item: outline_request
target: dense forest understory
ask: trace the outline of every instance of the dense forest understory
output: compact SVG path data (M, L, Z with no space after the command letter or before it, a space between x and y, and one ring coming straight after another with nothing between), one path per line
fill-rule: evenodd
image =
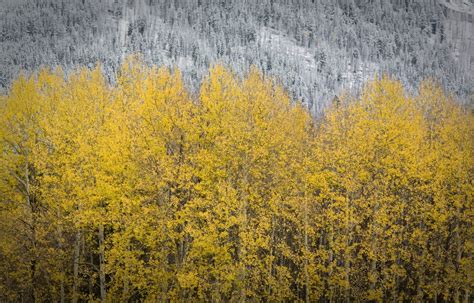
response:
M384 76L368 82L360 95L339 97L317 118L287 95L284 89L254 69L242 78L219 65L210 70L197 95L188 91L178 70L150 66L131 56L119 70L116 83L109 84L101 69L80 69L65 76L61 70L42 70L30 76L18 76L6 95L0 96L0 302L275 302L394 301L472 302L474 295L473 201L474 197L474 119L471 109L459 105L433 81L423 81L416 92L407 92L399 81Z

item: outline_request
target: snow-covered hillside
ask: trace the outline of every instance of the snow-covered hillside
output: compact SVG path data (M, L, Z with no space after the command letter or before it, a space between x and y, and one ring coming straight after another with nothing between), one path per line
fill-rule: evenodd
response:
M34 70L43 65L61 65L67 70L79 64L91 66L100 60L111 82L120 63L128 53L141 52L146 62L180 68L188 85L195 89L212 64L220 62L235 70L239 74L244 74L252 64L281 81L293 95L318 113L335 96L346 90L358 90L366 80L384 72L400 79L409 87L415 87L422 78L433 77L466 101L473 92L474 47L473 42L473 0L381 0L377 1L359 0L265 0L261 1L239 0L100 0L34 0L30 1L0 0L0 86L5 89L21 69Z

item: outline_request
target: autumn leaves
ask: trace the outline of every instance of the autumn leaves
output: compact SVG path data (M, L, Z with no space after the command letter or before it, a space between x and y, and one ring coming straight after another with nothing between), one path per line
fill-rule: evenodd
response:
M321 299L380 300L469 299L473 284L472 202L473 198L473 118L430 82L423 83L417 95L409 96L398 82L386 78L370 83L359 99L346 98L315 120L301 106L293 104L282 89L253 70L241 81L219 65L214 68L202 85L199 96L192 97L183 85L179 72L147 67L132 57L123 64L116 86L107 85L99 69L78 71L65 80L62 72L41 71L37 77L17 79L8 96L1 98L0 215L0 296L1 300L72 301L88 300L117 301L316 301Z

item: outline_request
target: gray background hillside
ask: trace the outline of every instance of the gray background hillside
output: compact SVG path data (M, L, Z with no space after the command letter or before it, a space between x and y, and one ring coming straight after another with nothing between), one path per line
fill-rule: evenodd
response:
M365 80L384 72L401 79L409 88L414 88L421 78L432 77L440 80L446 88L456 93L463 102L472 102L474 71L474 0L214 0L19 0L0 0L0 85L5 91L20 69L33 70L42 65L62 65L67 71L78 65L92 66L99 60L111 81L121 61L129 53L140 52L148 63L178 67L183 71L186 83L195 90L211 64L221 61L241 75L252 65L256 65L266 74L276 76L290 92L317 113L335 96L346 90L358 91Z

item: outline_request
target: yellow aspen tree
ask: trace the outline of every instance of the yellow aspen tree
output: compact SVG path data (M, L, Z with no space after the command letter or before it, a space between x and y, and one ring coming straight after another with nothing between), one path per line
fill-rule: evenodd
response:
M472 291L473 280L471 274L473 266L472 217L473 189L472 176L474 164L473 148L474 140L472 113L460 106L450 97L445 95L440 86L432 81L425 81L420 86L419 93L416 99L423 112L428 128L426 135L424 166L427 167L420 190L424 195L426 208L424 224L425 229L430 231L424 239L426 243L426 253L419 255L418 261L421 280L418 286L419 297L423 292L432 300L468 301Z
M106 81L99 66L94 69L77 69L67 76L61 71L44 69L30 77L20 76L6 95L0 97L0 301L114 302L119 301L169 302L318 301L468 301L472 299L474 261L473 226L474 116L432 81L424 81L415 95L407 93L400 82L386 77L370 81L358 97L341 97L320 117L313 117L297 102L293 102L276 80L268 78L253 68L241 79L219 64L210 70L197 96L188 91L178 70L148 66L136 55L126 58L113 85Z
M53 115L53 104L63 92L63 76L61 71L53 72L45 69L28 78L20 77L14 84L8 97L2 105L2 173L2 187L4 191L6 216L5 224L15 224L9 228L5 227L6 235L12 232L10 240L5 239L2 243L9 243L8 255L12 253L18 254L17 261L10 264L25 264L25 269L18 268L17 272L24 280L11 288L22 287L20 300L65 300L67 282L63 270L67 263L67 247L64 247L64 238L61 226L61 204L44 194L42 183L47 171L45 150L50 148L48 134L45 121ZM13 250L15 245L19 245L17 249L28 248L25 252ZM14 239L23 235L26 239Z
M107 239L103 239L104 271L107 276L113 277L107 286L106 293L108 297L119 299L124 301L128 300L142 290L145 284L142 257L145 252L138 236L144 233L140 224L143 220L143 215L140 203L143 195L139 186L141 173L135 161L135 141L138 137L134 137L138 130L134 128L137 123L137 109L142 101L145 87L139 84L146 78L146 66L135 64L136 58L130 57L123 64L117 80L117 87L111 89L110 96L110 103L103 111L103 123L96 141L97 163L95 178L96 185L95 189L103 204L102 214L106 216L107 221L98 226L99 232L103 230L107 231Z
M154 291L152 298L177 300L178 296L185 296L186 290L182 286L179 273L185 268L191 243L185 209L195 195L194 188L198 180L192 160L196 149L197 134L193 121L196 109L187 92L182 81L180 72L176 70L172 74L168 69L154 69L151 72L146 84L147 90L143 106L139 112L139 120L142 126L140 131L147 135L141 143L140 152L148 177L145 189L150 194L144 202L151 204L149 210L161 219L147 222L148 226L160 225L145 241L152 247L153 271L149 275L162 285Z
M407 276L403 266L404 247L399 244L407 236L404 232L405 213L410 201L406 201L405 195L410 184L409 176L417 174L417 157L423 137L424 124L420 111L415 108L412 98L407 97L401 85L395 81L384 78L369 84L358 100L352 100L341 108L335 108L329 111L319 131L316 155L320 157L322 173L328 176L328 182L334 182L328 202L322 195L324 205L328 203L326 212L328 225L326 234L327 262L328 294L329 298L350 296L360 300L381 300L398 297L402 282ZM356 272L351 272L351 268L358 268Z
M229 300L233 294L238 277L238 266L232 257L237 253L234 241L236 224L238 224L240 215L236 191L228 182L232 172L230 166L234 160L231 150L227 150L227 146L232 142L234 136L230 132L235 129L233 111L235 104L241 93L236 79L222 67L216 66L202 85L196 116L192 119L196 127L198 139L198 149L192 157L192 161L195 168L195 194L184 206L180 215L187 221L185 228L185 237L193 240L188 244L186 262L178 273L177 277L186 299L197 298L201 300Z
M189 244L189 240L184 231L186 223L179 213L190 198L193 182L192 168L188 160L192 147L193 134L190 123L193 105L187 95L179 72L171 73L166 69L147 68L136 58L131 57L125 62L122 68L116 93L112 117L108 124L106 133L116 133L116 136L106 136L103 143L105 172L107 172L107 181L103 183L114 192L109 209L115 219L115 232L112 239L112 247L108 257L110 270L116 278L114 288L116 295L124 299L139 295L150 300L176 300L176 296L182 295L174 275L183 265ZM153 287L149 286L149 281L153 281Z
M245 142L247 150L244 160L244 175L247 182L249 201L246 209L251 215L247 217L247 230L245 236L248 244L244 244L250 257L254 258L253 270L247 281L247 290L253 290L259 299L268 298L272 300L293 300L298 295L290 288L299 275L298 261L299 247L296 243L301 243L302 239L298 229L298 219L299 202L303 195L301 186L294 179L299 177L306 138L306 128L309 116L303 109L296 105L292 106L289 99L282 89L273 83L271 79L266 79L254 68L245 78L242 85L245 94L239 106L243 109L242 119L246 122L245 129L248 133Z
M51 277L59 282L58 293L60 302L65 302L71 286L71 274L74 270L69 258L73 245L67 240L75 233L74 224L69 215L73 208L67 195L71 193L70 189L71 183L67 188L61 179L63 167L59 168L55 166L66 158L57 151L63 148L68 141L64 134L71 129L62 123L64 106L63 102L66 98L67 85L65 81L65 76L61 68L54 71L43 69L37 73L37 84L41 97L41 104L44 114L38 121L38 128L43 135L37 150L37 166L41 173L38 179L38 194L47 206L49 211L52 215L47 223L50 229L49 233L54 234L56 239L55 256L52 260L51 268L56 272Z
M8 276L8 284L11 289L4 289L8 299L36 301L46 298L48 285L42 284L44 278L45 262L49 257L45 255L44 230L42 224L43 219L46 215L43 203L39 198L37 192L37 179L39 172L35 164L36 160L36 151L38 143L41 139L41 132L37 125L42 114L39 94L34 75L29 77L21 75L12 86L9 96L2 103L1 136L2 153L0 157L1 165L2 219L2 253L9 267L5 268L5 272Z
M58 205L58 211L64 214L64 223L72 226L74 230L71 263L66 266L72 269L70 297L74 303L84 298L79 289L86 283L95 283L95 275L99 276L101 288L105 287L103 261L99 262L99 271L95 270L95 264L88 264L89 258L85 255L86 241L88 251L91 257L97 253L103 259L99 242L93 243L87 240L91 237L90 231L98 232L101 220L104 214L104 208L96 187L98 160L97 149L97 137L103 122L104 108L109 101L108 90L101 70L99 66L93 71L82 69L70 75L67 82L59 85L64 86L60 95L58 87L51 89L51 93L45 101L46 106L51 107L51 114L42 122L44 133L48 136L42 147L42 158L45 171L41 179L41 192L46 200L55 201ZM80 277L87 274L93 282L85 281Z

